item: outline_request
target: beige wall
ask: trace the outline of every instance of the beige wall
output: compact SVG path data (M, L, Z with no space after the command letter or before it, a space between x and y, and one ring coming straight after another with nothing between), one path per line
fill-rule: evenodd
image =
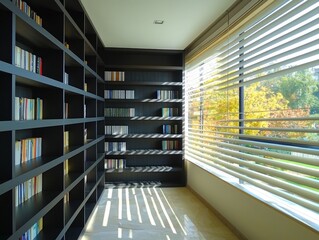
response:
M187 185L222 215L239 231L250 240L319 240L319 233L276 210L221 180L199 167L190 162L187 161Z

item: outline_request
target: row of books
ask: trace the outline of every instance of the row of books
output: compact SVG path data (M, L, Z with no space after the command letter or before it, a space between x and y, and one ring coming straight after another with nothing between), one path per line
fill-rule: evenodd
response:
M176 125L171 125L165 124L167 125L162 125L162 128L163 134L177 134L178 132L178 125L174 124Z
M124 134L128 134L128 126L122 126L118 125L116 126L106 125L105 128L105 134L108 135L113 135Z
M134 117L135 115L135 108L105 108L105 116L108 117Z
M178 99L179 97L178 91L168 90L157 90L157 99Z
M162 143L162 150L175 150L180 149L180 145L179 141L175 140L163 140Z
M126 159L105 159L105 169L124 169L126 166Z
M134 99L134 90L105 90L104 94L104 98L107 99Z
M42 19L39 15L38 16L36 12L32 10L28 4L24 1L20 0L15 0L15 5L22 11L28 15L31 19L35 20L35 22L41 26L42 26Z
M178 108L162 108L162 117L167 117L178 116Z
M33 99L26 98L20 97L15 97L15 120L39 120L43 118L43 100L39 98Z
M16 66L35 73L42 75L43 70L43 63L42 58L35 55L17 46L15 46L15 64Z
M104 73L104 77L105 81L124 81L125 79L125 72L113 71L105 71Z
M40 193L42 190L42 174L38 175L39 176L34 177L15 187L15 205L17 206L21 204L29 199L36 194Z
M29 138L15 141L15 165L18 165L25 162L30 160L41 156L42 148L42 139L43 138L40 137L36 138Z
M31 240L35 239L40 232L43 228L43 218L40 218L38 222L37 222L26 232L18 239L20 240Z
M105 142L105 151L126 151L126 142Z

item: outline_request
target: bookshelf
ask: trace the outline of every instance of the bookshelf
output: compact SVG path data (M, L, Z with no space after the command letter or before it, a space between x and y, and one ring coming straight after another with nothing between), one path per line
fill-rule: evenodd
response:
M0 0L0 25L1 29L0 42L0 99L1 103L0 126L1 159L0 164L0 203L2 207L0 222L0 239L77 239L90 215L104 188L105 177L104 162L105 157L104 144L104 70L105 66L100 54L104 47L78 0L58 0L46 1L34 0L18 1Z
M183 131L182 127L183 119L183 70L184 64L182 51L160 50L143 50L106 48L104 58L107 70L104 75L105 81L105 148L106 152L105 163L106 172L105 176L106 186L115 186L123 184L132 185L185 186L185 180L183 154Z

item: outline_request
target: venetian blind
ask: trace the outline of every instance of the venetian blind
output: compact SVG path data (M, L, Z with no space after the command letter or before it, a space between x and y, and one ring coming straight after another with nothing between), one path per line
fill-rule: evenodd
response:
M319 68L319 2L315 0L306 1L276 1L261 12L252 20L210 50L210 56L195 66L186 67L185 82L186 117L185 142L185 158L191 161L204 163L239 179L242 184L251 184L313 211L319 212L319 107L318 80L313 72Z

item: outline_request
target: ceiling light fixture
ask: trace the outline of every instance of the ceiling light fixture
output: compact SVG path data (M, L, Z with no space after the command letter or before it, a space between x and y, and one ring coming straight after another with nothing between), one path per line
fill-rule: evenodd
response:
M152 23L157 24L163 24L164 22L164 20L154 20L154 22Z

